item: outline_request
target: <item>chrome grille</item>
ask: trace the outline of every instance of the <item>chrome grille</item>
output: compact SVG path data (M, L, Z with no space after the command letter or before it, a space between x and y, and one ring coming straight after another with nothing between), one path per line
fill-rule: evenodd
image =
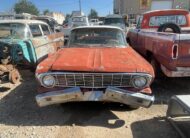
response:
M63 87L75 87L77 86L85 88L105 88L109 86L120 87L131 87L132 85L130 81L132 76L131 74L119 73L62 73L58 74L50 74L53 75L56 79L56 86Z

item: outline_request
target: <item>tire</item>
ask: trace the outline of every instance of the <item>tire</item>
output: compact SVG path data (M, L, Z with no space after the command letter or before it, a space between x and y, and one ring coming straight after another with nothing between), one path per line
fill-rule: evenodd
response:
M166 29L170 28L171 30L172 28L173 33L181 34L179 33L181 33L181 29L180 26L174 23L164 23L166 24L162 24L158 29L158 32L166 32Z
M129 38L127 38L127 42L131 47L131 43Z

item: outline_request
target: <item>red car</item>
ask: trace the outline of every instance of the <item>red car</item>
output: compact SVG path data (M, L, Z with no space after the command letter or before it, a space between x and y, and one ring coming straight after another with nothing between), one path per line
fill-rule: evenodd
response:
M119 27L98 26L89 27L79 27L72 30L68 46L61 49L56 53L51 55L45 60L38 65L36 72L36 76L39 83L39 93L36 97L36 100L39 106L44 106L61 103L84 101L100 101L117 102L137 107L141 106L144 107L150 107L154 100L150 86L151 82L153 81L154 75L153 69L150 64L130 47L127 45L124 33Z
M190 20L190 16L189 11L183 10L164 10L160 11L153 11L145 13L143 15L139 20L136 29L129 30L127 37L128 42L131 46L148 60L152 65L155 71L156 76L160 76L162 71L166 76L171 77L189 77L190 75Z

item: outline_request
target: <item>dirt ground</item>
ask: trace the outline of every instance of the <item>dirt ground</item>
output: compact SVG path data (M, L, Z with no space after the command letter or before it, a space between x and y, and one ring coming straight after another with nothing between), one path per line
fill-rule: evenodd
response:
M156 96L156 102L150 109L141 108L137 110L131 110L125 106L119 104L107 103L106 104L100 103L71 103L60 105L55 105L43 108L39 108L36 103L34 98L36 94L36 85L34 74L26 71L23 76L23 80L19 85L6 84L0 85L0 138L75 138L84 138L88 137L93 138L103 138L107 137L112 138L152 138L150 137L159 138L178 138L179 136L165 119L165 116L167 108L167 102L172 95L179 94L188 94L190 91L190 78L168 79L156 80L152 86L153 91Z

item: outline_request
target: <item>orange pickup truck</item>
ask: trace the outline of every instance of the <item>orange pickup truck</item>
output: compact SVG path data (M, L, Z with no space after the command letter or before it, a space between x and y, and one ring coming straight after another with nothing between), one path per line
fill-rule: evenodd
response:
M169 77L190 77L190 16L188 11L184 10L180 10L174 9L176 10L171 10L153 11L145 13L139 19L136 29L130 29L127 35L127 40L130 45L137 51L147 59L152 65L154 69L157 76L162 75L159 73L163 73Z

